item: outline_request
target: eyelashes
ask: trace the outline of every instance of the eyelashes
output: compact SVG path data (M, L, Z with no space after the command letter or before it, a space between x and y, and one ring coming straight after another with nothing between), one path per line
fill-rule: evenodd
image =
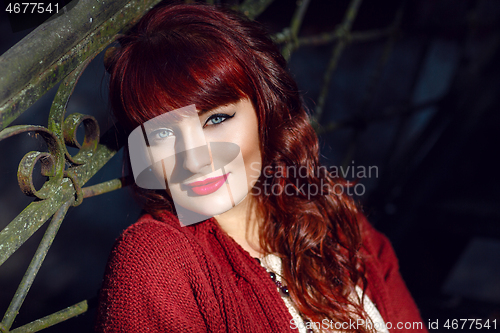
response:
M174 136L175 136L175 132L171 129L167 128L159 128L159 129L152 131L148 136L149 141L154 144L160 143ZM203 128L219 125L227 120L233 118L236 113L235 111L232 115L221 113L214 114L207 118L207 119L203 125Z
M211 126L218 125L229 119L233 118L235 116L236 112L232 115L231 115L223 113L219 113L211 115L205 122L203 126L203 128L207 127L209 125Z
M159 129L154 131L150 133L148 137L150 142L155 143L161 142L167 139L172 136L174 136L174 132L170 129L166 128L161 128Z

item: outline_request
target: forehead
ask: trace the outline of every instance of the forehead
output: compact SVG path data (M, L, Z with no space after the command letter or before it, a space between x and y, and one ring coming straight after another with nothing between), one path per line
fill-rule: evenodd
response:
M143 123L144 128L151 128L160 126L164 126L176 124L192 118L198 119L199 115L194 104L188 106L173 110L159 115Z

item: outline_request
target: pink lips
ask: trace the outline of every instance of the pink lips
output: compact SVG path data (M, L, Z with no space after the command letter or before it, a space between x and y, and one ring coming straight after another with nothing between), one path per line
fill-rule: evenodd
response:
M212 193L216 191L223 185L227 178L229 174L225 174L225 175L217 177L209 178L202 181L198 181L186 184L195 194L200 195L207 195Z

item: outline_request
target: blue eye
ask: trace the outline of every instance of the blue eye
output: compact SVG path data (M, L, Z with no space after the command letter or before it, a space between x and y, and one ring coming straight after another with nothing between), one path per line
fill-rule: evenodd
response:
M157 133L155 134L160 138L165 138L169 136L170 134L171 133L167 130L162 130Z
M218 125L231 118L234 117L235 113L232 115L225 114L221 113L217 114L215 114L210 116L206 121L204 125L205 128L208 125Z
M156 142L164 140L168 138L174 134L172 130L164 128L153 131L149 136L150 137L150 141Z
M211 119L212 123L213 124L217 124L221 123L226 119L220 116L217 116Z

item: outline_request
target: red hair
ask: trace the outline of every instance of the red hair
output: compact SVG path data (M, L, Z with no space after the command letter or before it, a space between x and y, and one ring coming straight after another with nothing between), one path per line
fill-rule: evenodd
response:
M288 72L285 60L266 32L256 23L230 10L204 5L179 5L159 5L142 18L138 24L119 40L121 48L112 55L110 60L110 103L116 117L128 130L132 130L144 122L161 114L193 103L201 110L208 110L246 98L252 102L257 114L264 172L253 189L259 215L265 223L259 228L261 248L282 258L283 266L283 278L287 282L291 297L305 318L315 322L325 319L343 322L367 317L360 302L350 298L355 292L355 285L366 286L362 261L359 255L361 241L356 205L347 195L324 192L306 196L299 191L292 195L270 195L265 189L277 184L283 188L290 183L294 188L317 186L321 189L344 183L331 177L324 169L319 169L319 155L318 140L303 105L296 84ZM153 213L162 209L172 209L172 203L165 191L145 191L135 187L136 191L142 191L146 209ZM307 176L294 175L278 176L275 170L307 169Z

